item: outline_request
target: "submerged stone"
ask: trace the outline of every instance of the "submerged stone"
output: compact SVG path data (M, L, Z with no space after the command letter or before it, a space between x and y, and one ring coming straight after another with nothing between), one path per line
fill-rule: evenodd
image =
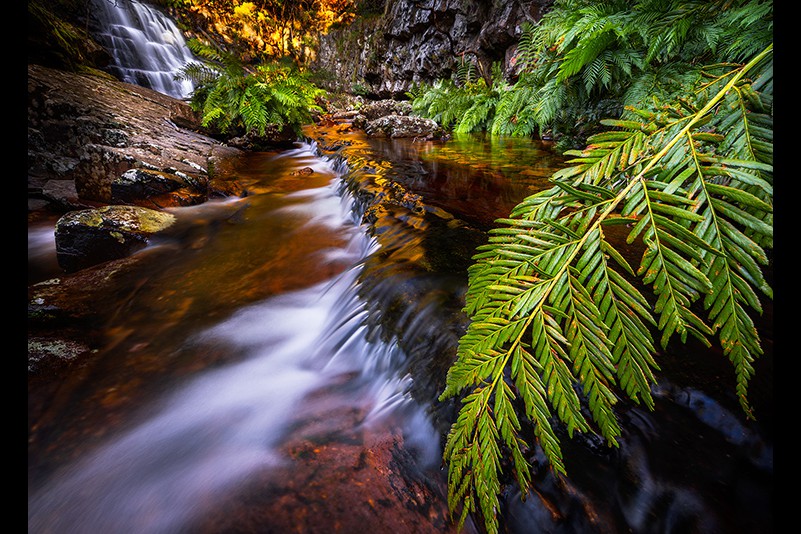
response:
M58 265L67 272L72 272L107 261L125 257L147 246L149 236L170 227L175 221L175 215L137 206L105 206L100 208L69 212L60 218L55 227L55 239Z

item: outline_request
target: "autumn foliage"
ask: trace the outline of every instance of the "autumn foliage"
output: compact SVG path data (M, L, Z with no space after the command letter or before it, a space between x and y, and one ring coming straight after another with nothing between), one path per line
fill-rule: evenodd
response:
M193 26L206 28L225 42L219 44L239 51L243 58L263 58L272 59L288 57L301 64L312 58L316 38L333 25L350 22L355 15L356 0L258 0L250 1L228 0L179 0L174 3L174 9L185 19L191 21Z

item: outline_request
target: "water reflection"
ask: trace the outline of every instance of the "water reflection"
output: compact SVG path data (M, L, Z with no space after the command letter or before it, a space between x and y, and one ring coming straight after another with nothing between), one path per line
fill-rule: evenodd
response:
M375 151L386 157L392 164L383 174L426 198L432 205L440 207L460 218L482 228L489 228L495 219L507 216L513 207L523 198L550 186L549 179L554 170L562 166L565 159L550 151L545 143L524 138L503 138L481 134L456 134L449 142L410 142L406 139L373 138L367 142Z
M265 532L270 526L325 531L332 517L375 517L376 479L363 478L365 459L400 428L404 450L416 462L413 471L433 486L442 482L440 437L447 431L459 406L435 402L465 323L461 312L468 264L486 229L526 195L548 186L547 178L560 160L535 144L526 151L520 140L502 142L476 136L440 143L366 139L362 133L346 129L309 131L311 143L286 152L252 154L240 173L251 195L244 199L174 210L180 222L173 235L155 242L145 253L153 255L131 275L135 289L118 296L103 327L108 346L92 365L62 377L56 389L28 392L47 408L32 421L29 437L29 532ZM534 452L536 490L523 502L512 488L503 498L503 525L507 532L755 533L772 531L772 446L758 425L743 424L728 388L728 362L719 354L695 353L683 347L663 355L665 381L655 388L658 409L620 408L625 432L619 449L610 449L591 436L562 439L570 478L558 481ZM29 263L46 259L53 248L47 226L29 232ZM360 505L340 510L326 496L346 496ZM718 362L713 369L693 370L690 361ZM329 160L316 154L319 147L340 147ZM351 167L346 181L339 181L343 157ZM362 216L370 215L375 226L362 225ZM441 500L424 503L435 511Z
M183 530L214 510L214 504L257 474L286 465L288 442L295 443L309 432L340 433L344 413L351 433L360 429L391 435L400 428L408 451L413 451L421 469L437 470L440 440L421 408L407 394L409 375L398 374L394 363L405 359L398 344L372 335L366 323L367 310L359 295L362 261L381 247L362 227L351 198L341 189L333 163L317 157L308 146L277 155L253 155L251 189L259 191L246 198L172 210L179 220L169 233L154 241L144 254L171 260L146 262L136 271L138 290L120 304L126 313L116 313L105 327L110 344L94 365L65 379L65 387L34 424L30 438L29 532L106 532L169 533ZM303 181L294 170L312 168Z

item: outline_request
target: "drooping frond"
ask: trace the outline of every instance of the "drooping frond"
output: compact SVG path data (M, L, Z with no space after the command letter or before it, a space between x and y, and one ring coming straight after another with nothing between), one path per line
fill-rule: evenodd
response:
M181 67L175 76L176 80L187 80L191 81L196 85L203 85L212 83L218 78L220 74L218 70L206 64L197 62L190 62Z
M528 136L537 133L539 126L534 117L534 107L532 103L537 93L537 89L533 85L526 83L526 75L524 74L513 87L500 93L489 131L495 135Z
M759 268L767 263L760 243L772 239L772 165L751 155L735 161L719 149L734 142L715 129L736 116L742 135L751 135L752 124L740 125L759 104L760 113L771 115L770 95L758 93L749 77L759 75L760 87L767 87L772 45L747 64L718 75L698 93L696 102L677 103L669 110L631 109L633 119L605 121L612 130L590 137L586 150L568 152L570 166L554 174L551 188L524 199L507 218L499 219L486 244L479 248L471 267L464 309L471 321L459 345L440 400L464 395L462 408L448 435L444 457L449 466L449 503L453 511L461 507L461 522L469 512L480 511L489 532L496 533L501 457L513 458L514 475L525 496L531 480L521 419L513 413L516 403L521 404L529 427L556 474L567 473L554 425L563 425L570 437L576 432L597 432L613 447L621 433L614 410L620 389L633 401L654 407L650 390L658 364L654 358L654 334L659 334L662 347L675 337L685 341L689 335L708 345L715 334L735 368L738 392L745 412L751 415L746 396L753 360L761 354L758 334L748 313L761 311L758 294L773 295ZM637 266L630 265L622 251L634 243L644 251ZM606 231L619 223L630 225L624 242ZM773 138L771 133L758 130L760 139Z
M727 132L710 138L717 144L714 151L727 157L698 153L697 164L704 179L691 184L699 201L696 210L705 220L695 231L700 237L726 254L713 256L704 250L703 256L709 266L707 274L715 290L704 299L704 307L718 332L721 346L735 368L738 398L744 411L753 417L747 397L748 384L754 373L752 362L763 353L749 309L762 313L758 292L773 298L772 290L763 275L762 268L770 263L763 249L773 247L772 110L771 92L758 92L754 87L768 89L772 87L772 58L767 58L753 70L759 73L755 84L749 79L742 80L733 86L709 126L714 132ZM713 88L726 81L725 75L709 87Z
M459 86L464 86L477 81L479 77L479 71L474 61L467 59L463 56L457 67L457 69L454 75L454 81Z
M536 26L527 20L521 26L521 34L517 44L516 57L516 64L520 71L524 72L534 67L537 60L538 51L535 39L535 30Z
M487 129L487 125L491 123L495 112L495 108L498 101L497 93L489 92L488 93L480 94L473 98L470 107L462 114L454 131L458 133L467 133L475 131L481 131Z

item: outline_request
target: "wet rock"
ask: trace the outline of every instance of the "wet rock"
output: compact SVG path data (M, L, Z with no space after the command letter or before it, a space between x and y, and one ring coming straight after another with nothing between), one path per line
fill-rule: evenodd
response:
M277 148L291 148L298 139L297 133L289 126L281 126L270 124L265 129L265 134L259 134L255 132L250 132L238 137L233 137L227 140L227 145L237 148L250 151L266 151L273 150Z
M421 459L397 428L378 432L364 432L360 424L364 415L357 410L332 412L299 424L308 438L290 441L284 448L288 461L285 465L255 476L249 486L223 502L214 503L217 508L191 528L199 534L209 534L221 532L307 533L348 533L371 532L433 534L459 533L448 512L444 477L436 467L420 468ZM346 430L334 433L319 433L314 430L322 417L341 421L338 427ZM461 533L468 534L478 531L469 519Z
M444 136L445 132L434 120L415 116L395 115L387 115L370 122L364 127L365 133L369 136L375 137L408 138L439 139Z
M491 2L484 0L395 0L387 3L385 16L358 20L347 27L333 30L321 38L315 63L316 68L331 73L328 90L351 92L356 88L371 98L389 98L402 99L415 84L431 83L439 79L450 79L464 59L475 62L484 73L490 73L493 62L501 62L505 73L511 78L515 75L515 49L524 22L537 22L553 0L498 0Z
M37 196L45 203L39 206L38 210L50 206L51 206L63 212L101 207L103 204L98 202L82 199L78 195L74 180L66 180L54 179L52 180L47 180L41 187ZM29 190L29 198L33 196Z
M52 373L81 360L81 358L93 350L87 345L78 340L32 336L28 338L28 373L39 375Z
M112 202L119 204L132 204L155 208L171 206L182 206L200 204L208 199L208 179L204 176L197 178L193 178L181 172L169 173L146 169L130 169L111 183L111 192Z
M117 307L121 295L134 294L141 281L135 277L131 277L130 273L139 269L144 262L153 261L140 254L103 263L28 286L27 320L28 340L28 369L29 385L55 390L69 376L90 362L99 349L107 342L106 333L101 332L108 319L108 311ZM32 407L32 413L38 409Z
M129 169L147 169L176 175L180 172L200 184L212 178L222 178L217 170L225 170L220 158L235 158L243 152L231 146L219 151L224 145L200 129L196 115L186 103L146 88L91 74L61 71L37 65L28 65L28 179L29 197L49 201L54 209L60 211L89 202L112 203L111 184ZM77 198L68 196L50 196L43 193L43 185L53 180L74 181ZM191 195L186 195L182 202L199 200Z
M305 176L310 175L314 173L313 169L309 167L303 167L303 168L292 171L288 174L293 175L298 175Z
M150 236L171 226L176 219L173 215L142 207L128 206L105 206L100 208L69 212L60 218L56 224L55 237L58 265L67 272L73 272L92 265L127 256L145 247Z

